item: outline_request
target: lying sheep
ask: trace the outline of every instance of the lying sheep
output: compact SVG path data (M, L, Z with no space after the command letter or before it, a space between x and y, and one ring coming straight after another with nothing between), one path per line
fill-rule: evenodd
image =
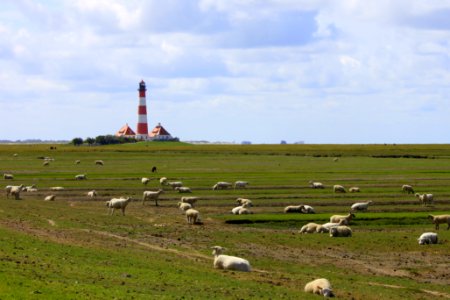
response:
M191 225L195 224L200 221L200 215L199 211L196 210L192 208L185 210L186 217L188 224L192 224Z
M241 205L246 204L248 208L249 207L252 207L253 205L252 201L249 199L241 198L237 198L236 201L237 204Z
M418 241L419 245L430 244L437 244L438 242L438 237L437 233L429 232L425 232L427 233L423 233L418 239Z
M302 213L303 205L291 205L284 208L284 213Z
M159 199L160 194L164 192L162 189L157 190L159 191L144 191L143 194L142 205L144 205L144 202L147 200L155 200L155 206L159 206L158 201L158 197Z
M321 225L314 223L308 223L302 227L299 232L299 233L303 234L304 233L313 233L317 231L317 227Z
M59 186L55 187L51 187L50 190L53 191L60 191L64 190L64 187L60 187Z
M344 220L343 222L344 225L348 225L352 219L356 217L353 213L349 213L348 215L334 215L330 217L330 222L333 223L338 223L341 221L339 220Z
M301 208L301 212L305 214L315 214L315 209L311 206L307 205L303 205L303 208Z
M336 193L346 193L346 192L345 188L341 185L334 185L333 187L333 191Z
M142 184L147 185L150 180L149 178L143 177L141 180Z
M311 293L319 295L323 295L325 297L335 297L334 292L333 294L332 288L330 283L327 279L323 278L321 278L310 282L306 284L304 289L306 293Z
M323 184L320 182L309 181L310 187L314 189L323 189L325 188Z
M35 192L37 191L36 186L34 183L33 185L29 186L24 186L22 189L22 191L29 192Z
M159 180L161 187L163 185L167 185L167 178L165 177L161 177Z
M121 198L114 198L106 202L106 206L108 207L110 212L108 213L111 215L113 215L115 211L115 209L120 209L122 210L122 214L124 217L125 213L125 210L127 206L132 200L132 198L131 197Z
M338 226L334 227L331 227L329 231L330 233L330 237L351 237L352 235L352 231L350 227L346 226Z
M242 207L238 210L238 214L240 215L249 214L253 214L252 210L251 212L247 207Z
M14 179L14 175L13 174L5 173L4 172L3 176L5 180L10 180Z
M93 198L97 197L98 194L97 193L95 190L91 190L93 191L89 191L87 194L88 197Z
M49 166L50 162L48 161L44 161L43 164L43 166Z
M184 184L180 181L176 181L178 182L167 182L167 185L171 186L174 190L175 189L178 187L182 187L183 185Z
M419 200L420 203L424 205L431 204L432 204L434 199L433 198L433 194L420 194L416 193L415 195Z
M360 192L360 188L358 187L350 187L349 190L350 193Z
M181 202L190 204L193 208L194 207L194 203L196 203L198 199L198 197L186 196L182 197L181 198Z
M234 184L234 189L245 188L247 187L248 183L247 181L236 181Z
M330 229L330 228L335 227L342 225L345 225L346 220L345 219L341 219L338 223L329 222L318 226L317 225L316 232L321 233L329 233Z
M183 212L187 211L187 210L192 208L192 205L189 203L182 202L178 202L177 204L180 210Z
M351 210L354 211L367 211L367 210L369 206L372 202L373 201L368 201L366 202L359 202L355 203L351 206Z
M81 163L81 160L77 160L76 159L75 164L77 164L77 165Z
M240 211L242 209L247 209L248 205L248 204L245 203L240 206L234 207L231 211L231 213L237 215L237 214L241 214Z
M104 164L105 163L101 160L96 160L95 163L95 165L99 165L103 166Z
M414 194L414 190L412 186L410 185L405 184L405 185L402 186L402 191L407 193L410 194Z
M436 231L437 230L439 230L439 224L448 224L447 230L449 230L450 226L450 215L431 215L431 214L427 217L431 219L432 219L433 224L435 224Z
M175 187L175 190L179 192L180 193L192 193L191 189L188 187Z
M87 178L88 177L84 174L79 174L75 176L75 179L78 180L86 180Z
M53 195L49 195L44 198L44 201L54 201L56 197L56 196L52 194Z
M226 255L222 254L225 248L218 246L212 246L213 251L212 253L214 256L214 268L219 269L239 271L246 272L251 272L251 267L249 261L239 257L231 256Z
M232 184L227 182L217 182L213 187L213 188L211 189L216 190L226 189L232 186Z

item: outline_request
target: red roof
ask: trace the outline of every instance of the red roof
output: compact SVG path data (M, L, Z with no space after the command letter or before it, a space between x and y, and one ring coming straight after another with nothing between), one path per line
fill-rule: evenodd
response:
M149 137L162 136L171 136L169 132L159 123L158 124L154 129L153 129L149 135L151 136Z
M127 125L129 124L125 124L116 134L116 136L134 136L137 134Z

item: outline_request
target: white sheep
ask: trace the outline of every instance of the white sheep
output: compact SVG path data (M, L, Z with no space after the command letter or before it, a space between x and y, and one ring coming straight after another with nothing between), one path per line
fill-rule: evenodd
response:
M158 199L161 193L163 193L165 192L161 189L157 190L159 191L145 191L143 192L143 196L142 205L144 205L144 202L147 200L155 200L155 206L159 206L158 201Z
M409 194L411 194L409 193L414 194L414 190L412 186L410 185L404 184L406 185L402 185L402 191L407 193Z
M342 225L345 225L347 221L345 220L347 219L341 219L338 223L330 222L317 226L316 231L319 233L328 233L330 229L330 228L335 227Z
M323 184L320 182L309 181L310 187L314 189L323 189L325 188Z
M191 225L195 224L200 221L200 215L199 211L196 210L192 208L185 210L185 213L188 224L192 224Z
M418 239L418 241L419 245L430 244L437 244L438 242L438 237L437 233L429 232L425 232L427 233L423 233Z
M239 257L225 255L221 253L226 249L220 246L214 246L212 254L214 255L214 268L219 269L239 271L246 272L251 272L251 267L249 261Z
M44 201L54 201L56 197L56 196L52 194L53 195L49 195L44 198Z
M344 220L344 225L348 225L352 219L356 217L353 213L349 213L348 215L334 215L330 217L330 222L333 223L338 223L341 221L339 220Z
M178 206L181 211L184 212L187 210L192 208L192 205L189 203L182 202L178 202Z
M321 225L314 223L308 223L302 227L299 232L300 233L313 233L317 231L317 227Z
M447 230L449 230L450 228L450 215L430 215L432 214L428 215L428 218L432 219L432 221L435 225L436 230L439 230L439 224L448 224Z
M352 231L350 227L346 226L343 226L339 225L341 226L331 227L329 231L330 233L330 237L351 237L352 235Z
M246 181L236 181L234 184L234 189L242 188L246 188L249 183Z
M419 200L420 203L425 205L430 204L432 204L434 199L432 198L434 198L433 194L420 194L416 193L415 195Z
M43 166L49 166L50 162L48 161L44 161L43 164Z
M349 190L350 193L353 193L360 192L360 188L358 187L350 187Z
M284 213L302 213L303 205L291 205L284 208Z
M98 194L97 193L95 190L92 190L88 192L87 195L88 197L93 198L97 197Z
M5 173L4 172L3 176L5 180L10 180L14 179L14 175L13 174Z
M165 177L161 177L159 180L161 187L163 185L167 185L167 178Z
M64 189L64 187L56 186L58 187L50 187L50 190L53 191L63 191Z
M81 163L81 160L77 160L76 159L75 164L77 164L77 165Z
M177 182L167 182L167 185L171 186L174 189L178 187L182 187L183 185L184 184L180 181L175 181Z
M191 189L189 187L185 187L181 186L183 187L175 187L175 191L176 190L180 193L192 193Z
M232 184L227 182L217 182L213 187L212 189L215 190L228 189L226 188L232 187Z
M194 207L194 203L196 203L197 202L199 198L197 197L188 196L185 196L181 197L181 202L190 204L193 208Z
M115 209L121 209L122 211L122 215L125 215L125 210L127 206L132 200L132 198L130 197L125 197L127 198L120 197L122 198L114 198L106 202L106 206L108 207L110 212L110 213L108 214L113 215L115 211Z
M103 160L96 160L95 163L96 165L100 165L103 166L104 164Z
M338 159L337 157L333 159L334 162L338 162L339 161L339 157Z
M366 202L359 202L355 203L351 206L351 210L354 211L367 211L368 208L371 203L372 205L372 201L368 201Z
M36 186L34 183L33 185L29 186L24 186L22 189L22 191L29 192L35 192L37 191Z
M325 297L335 297L334 293L333 293L331 284L330 284L329 280L328 280L324 278L320 278L310 282L305 285L304 291L308 293L314 293L312 294L322 295Z
M252 207L253 205L252 201L250 199L242 198L237 198L236 201L237 204L242 205L245 203L247 206L248 207Z
M245 208L245 210L248 206L249 205L245 203L241 205L233 208L231 211L231 213L235 215L239 214L241 213L239 213L241 209Z
M240 215L249 214L253 214L252 210L251 212L247 207L242 207L238 210L238 214Z
M141 180L142 184L147 185L150 180L149 178L143 177Z
M313 214L315 213L315 209L312 206L308 205L303 205L303 208L301 208L301 212L305 214Z
M21 186L12 186L10 190L10 193L13 197L14 195L15 200L20 200L21 198L20 199L20 194L23 188L23 185L19 185Z
M75 176L75 179L78 180L86 180L87 178L88 177L84 174L79 174Z
M336 193L346 193L346 192L345 188L341 185L334 185L333 187L333 191Z
M15 186L9 185L5 187L6 195L8 199L9 197L10 193L11 195L11 190L15 189L19 189L20 187L21 191L24 187L23 183L22 185L18 186Z

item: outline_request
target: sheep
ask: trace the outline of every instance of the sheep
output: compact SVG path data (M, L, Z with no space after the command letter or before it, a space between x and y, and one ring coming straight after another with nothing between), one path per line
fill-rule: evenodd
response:
M24 187L23 183L22 185L18 186L15 186L9 185L5 187L6 194L7 198L9 198L9 194L10 195L12 190L15 189L19 189L20 187L21 191Z
M299 233L312 233L316 232L318 226L322 226L321 225L314 223L309 223L305 225L300 229Z
M367 210L369 206L372 202L373 201L369 201L365 202L360 202L354 203L351 207L351 211L367 211Z
M56 197L56 196L52 194L53 195L49 195L44 198L44 201L54 201Z
M358 187L350 187L349 190L350 193L360 192L360 188Z
M311 206L307 205L303 205L302 209L301 207L301 212L305 214L313 214L315 213L315 209Z
M295 206L296 205L290 205L292 206L288 206L284 208L284 213L302 213L303 205L299 205Z
M253 214L252 210L251 212L247 207L242 207L238 210L238 214L240 215L249 214Z
M405 184L405 185L402 186L402 191L407 193L410 194L414 194L414 190L412 186L410 185Z
M34 184L30 186L26 186L22 188L22 191L29 192L35 192L37 191L36 186L35 184Z
M346 192L345 188L341 185L334 185L333 187L333 191L336 193L346 193Z
M50 162L49 164L49 161L44 161L43 164L43 166L49 166Z
M237 204L242 205L245 203L245 205L246 203L248 207L252 207L253 205L252 201L250 199L242 198L237 198L236 201Z
M431 214L427 216L429 217L427 218L432 219L432 221L435 225L436 230L439 230L439 224L443 224L447 223L448 225L447 230L449 230L450 228L450 215L431 215Z
M320 182L309 181L310 187L314 189L323 189L325 188L323 184Z
M181 211L184 212L187 210L192 208L192 205L189 203L182 202L178 202L178 206Z
M149 178L143 177L141 180L142 184L147 185L150 180Z
M232 184L227 182L217 182L213 187L212 189L215 190L226 189L232 186Z
M430 244L437 244L438 242L438 237L437 233L429 232L425 232L427 233L423 233L418 239L418 241L419 245Z
M195 224L200 221L199 216L199 211L196 210L192 208L185 210L185 214L187 219L188 224L192 224L191 225Z
M246 209L248 206L249 205L245 203L240 206L234 207L231 211L231 213L236 215L239 214L240 210L244 208Z
M185 197L181 197L181 202L190 204L193 208L194 207L194 203L196 203L198 199L198 197L194 197L190 196L191 197L183 196Z
M23 185L19 185L21 186L12 186L10 190L10 193L13 197L14 195L15 200L19 200L21 199L20 196L20 192L22 191L23 187Z
M333 223L338 223L341 221L339 220L344 220L343 223L344 225L348 225L351 220L356 217L353 213L349 213L348 215L334 215L330 217L330 222Z
M161 177L159 180L161 187L163 185L167 185L167 178L165 177Z
M106 206L108 207L110 211L110 215L113 215L115 211L115 209L120 209L122 210L122 214L124 217L125 213L125 210L127 206L132 200L132 198L131 197L121 198L123 197L119 198L114 198L106 202Z
M81 163L81 160L77 160L76 159L75 164L77 164L77 165Z
M213 264L214 268L219 269L239 271L246 272L251 272L251 267L249 261L239 257L231 256L226 255L222 254L225 248L218 246L213 246L212 256L214 254L214 262Z
M234 189L241 188L246 188L248 184L248 182L246 181L236 181L234 184Z
M343 226L339 225L341 226L331 227L329 231L330 233L330 237L351 237L352 235L352 231L350 227L346 226Z
M95 163L95 165L99 165L103 166L104 164L103 160L96 160Z
M60 187L59 186L55 187L50 187L50 190L53 191L60 191L64 190L64 187Z
M98 194L97 193L95 190L91 190L93 191L89 191L87 194L88 197L93 198L97 197Z
M337 157L333 159L334 162L338 162L339 161L339 157L338 159Z
M317 226L316 231L316 232L321 233L328 233L330 230L330 228L335 227L346 224L346 219L342 219L337 223L330 222Z
M5 173L4 172L3 176L5 180L12 180L14 179L14 175L13 174Z
M192 193L191 189L188 187L175 187L175 191L176 190L180 193Z
M167 182L167 185L171 186L174 189L178 187L182 187L183 185L184 184L180 181L176 181L178 182Z
M432 204L433 202L433 194L420 194L416 193L415 195L419 200L419 202L425 205L428 204Z
M86 180L87 178L85 174L79 174L75 176L75 179L78 180Z
M162 189L157 190L159 191L145 191L143 192L143 196L142 205L144 205L144 202L147 200L155 200L155 206L159 206L158 201L158 197L159 199L160 194L164 192Z
M323 295L325 297L335 297L334 293L333 293L331 285L329 281L330 280L328 280L324 278L320 278L310 282L305 285L304 291L307 293L311 293L319 295Z

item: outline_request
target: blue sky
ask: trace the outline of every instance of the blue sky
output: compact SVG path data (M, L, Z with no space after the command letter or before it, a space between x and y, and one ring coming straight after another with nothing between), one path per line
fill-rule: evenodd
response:
M93 137L104 134L114 134L125 122L135 129L137 121L138 84L141 79L146 81L148 90L147 101L148 121L150 129L159 122L181 140L197 140L264 143L294 142L319 143L449 143L450 109L450 1L444 0L344 0L340 1L266 0L66 0L2 0L0 4L0 118L3 124L0 139L65 139Z

